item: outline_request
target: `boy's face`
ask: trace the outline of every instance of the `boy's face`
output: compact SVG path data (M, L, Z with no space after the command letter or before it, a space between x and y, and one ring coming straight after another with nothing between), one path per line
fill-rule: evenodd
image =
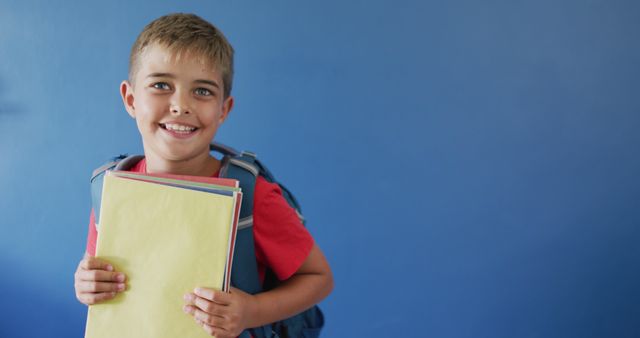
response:
M121 94L128 113L135 119L143 140L145 156L152 157L156 161L175 162L186 161L209 156L209 146L218 128L224 121L233 105L233 97L224 98L222 77L220 73L210 65L201 62L201 58L185 53L177 63L174 55L160 45L151 45L139 56L139 66L132 84L124 80L121 86Z

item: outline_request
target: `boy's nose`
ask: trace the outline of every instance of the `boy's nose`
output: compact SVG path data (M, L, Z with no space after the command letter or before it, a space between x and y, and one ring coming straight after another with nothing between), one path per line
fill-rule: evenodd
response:
M170 108L171 113L177 115L185 114L189 114L190 113L188 108L183 107L179 105L172 105Z
M170 102L169 100L171 114L174 115L189 114L191 109L190 110L189 92L185 90L182 90L178 88L176 92L172 96Z

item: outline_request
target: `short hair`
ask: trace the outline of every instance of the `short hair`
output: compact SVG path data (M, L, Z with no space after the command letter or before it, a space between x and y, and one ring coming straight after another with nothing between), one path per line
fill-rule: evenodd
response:
M233 61L234 49L219 29L207 21L194 14L176 13L160 17L147 25L137 38L131 49L129 64L129 79L132 83L139 66L139 57L149 45L159 44L175 54L179 60L181 53L194 53L203 57L220 71L222 77L224 98L228 97L231 92L233 77Z

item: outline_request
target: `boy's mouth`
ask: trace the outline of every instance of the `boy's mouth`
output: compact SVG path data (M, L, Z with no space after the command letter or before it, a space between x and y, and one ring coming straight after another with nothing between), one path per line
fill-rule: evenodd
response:
M198 128L195 127L178 124L170 123L160 123L159 125L161 128L174 133L186 135L195 132Z

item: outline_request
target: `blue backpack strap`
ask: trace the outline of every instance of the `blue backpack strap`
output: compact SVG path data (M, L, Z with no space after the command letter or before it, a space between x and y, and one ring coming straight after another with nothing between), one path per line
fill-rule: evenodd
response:
M238 166L239 160L234 157L224 156L220 172L220 177L232 178L239 181L242 192L242 204L238 224L238 229L236 237L236 243L234 251L233 265L231 277L231 282L234 286L251 294L256 294L262 290L258 274L253 232L253 203L255 187L255 183L257 176L252 169L244 164Z
M250 161L246 161L239 152L229 147L216 143L212 143L210 147L211 151L218 151L224 155L221 166L219 176L238 180L243 194L236 238L236 245L234 251L233 265L231 279L231 283L236 287L250 294L256 294L262 290L257 268L257 262L255 256L255 251L253 231L253 203L256 179L259 173L258 168L251 165Z

